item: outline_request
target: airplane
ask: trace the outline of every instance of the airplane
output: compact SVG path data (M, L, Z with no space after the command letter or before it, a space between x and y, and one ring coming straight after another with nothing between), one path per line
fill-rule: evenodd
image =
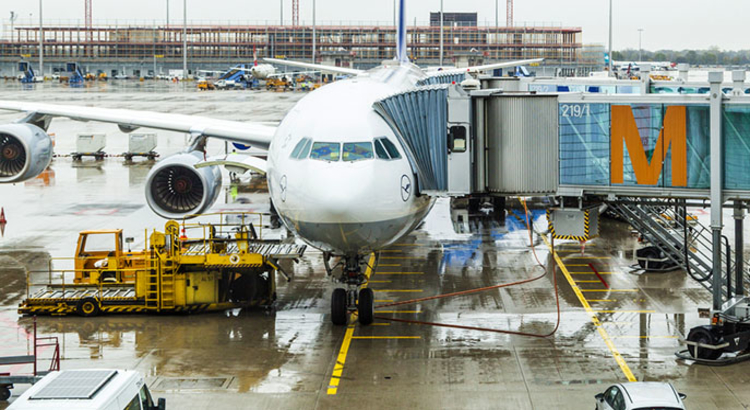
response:
M427 73L409 61L407 54L405 0L400 0L396 58L368 71L268 58L266 62L346 75L350 78L326 85L306 95L290 110L278 126L211 119L197 116L24 102L0 101L0 109L25 112L27 116L12 124L0 125L0 183L14 183L35 177L48 166L53 151L46 131L52 118L58 117L118 124L121 130L128 133L142 127L192 134L190 142L184 151L165 158L154 165L146 179L146 202L155 213L165 218L173 219L204 212L215 202L221 187L220 159L205 160L203 152L207 138L222 139L267 150L267 159L237 154L226 160L235 168L250 169L267 174L271 204L286 227L307 243L323 251L325 268L338 284L331 297L331 320L336 325L347 325L350 312L357 311L360 324L367 325L373 322L374 294L370 288L361 288L367 282L362 269L367 266L364 255L383 249L414 230L428 214L435 200L425 195L415 195L414 176L406 151L388 123L373 110L373 103L393 94L415 88L418 82L434 75L469 73L536 63L543 59L506 62ZM333 267L330 262L334 257L339 259Z

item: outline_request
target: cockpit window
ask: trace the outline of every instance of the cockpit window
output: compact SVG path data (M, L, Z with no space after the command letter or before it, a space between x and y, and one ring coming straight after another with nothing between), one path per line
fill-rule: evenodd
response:
M342 157L343 161L347 161L350 162L362 160L370 159L374 158L372 144L369 142L357 142L355 143L347 143L343 144L343 153Z
M308 138L302 138L298 143L293 150L289 158L298 159L302 159L306 157L308 153L312 141Z
M340 154L340 143L318 142L312 143L312 149L310 154L310 158L312 159L328 161L338 161Z
M387 137L382 137L375 139L375 145L378 158L383 159L397 159L402 158L398 151L396 147Z
M387 153L380 140L381 139L376 139L374 140L375 150L378 158L381 159L389 160L390 158Z

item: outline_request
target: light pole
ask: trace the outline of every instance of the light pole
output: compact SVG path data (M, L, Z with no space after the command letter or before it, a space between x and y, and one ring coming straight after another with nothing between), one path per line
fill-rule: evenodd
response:
M315 64L316 60L316 0L313 0L313 13L312 18L313 22L312 41L312 63Z
M644 30L645 29L640 28L638 29L639 35L639 62L641 62L643 61L642 52L642 34Z
M439 59L439 66L441 67L443 66L444 46L444 19L443 4L443 0L441 0L440 3L440 41L439 54L440 52Z
M43 30L43 12L42 14L43 9L42 0L39 0L39 59L39 68L42 78L44 78L44 68L43 57L44 53L43 46L43 39L44 35Z
M183 80L187 79L187 39L186 35L187 33L187 0L184 0L183 9Z
M168 29L169 25L169 14L170 16L169 7L169 0L166 0L166 26Z
M282 26L284 25L283 18L283 0L280 0L280 26Z
M612 35L613 13L613 9L612 0L609 0L609 37L608 54L609 58L608 61L608 72L609 76L613 76L613 66L612 43Z

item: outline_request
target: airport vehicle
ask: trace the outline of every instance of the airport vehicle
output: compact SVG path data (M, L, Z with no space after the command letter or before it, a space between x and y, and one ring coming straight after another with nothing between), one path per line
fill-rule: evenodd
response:
M83 369L81 370L67 370L51 372L30 388L7 408L14 410L38 409L62 410L66 409L95 410L164 410L166 406L166 399L161 398L155 403L142 375L138 371L128 370L98 369Z
M37 78L32 67L30 63L23 61L19 63L19 71L21 71L20 79L21 83L28 84L38 82L42 82L44 78Z
M542 59L503 62L427 73L408 60L405 6L401 0L396 58L369 71L265 58L269 63L350 76L311 92L299 101L277 127L262 124L159 113L6 101L0 101L0 108L29 113L24 122L0 126L1 139L0 183L18 182L36 176L49 164L50 143L45 131L54 116L119 124L121 129L131 131L143 127L189 133L194 137L185 151L163 159L152 168L146 182L146 195L149 206L163 218L177 218L206 211L217 199L222 174L215 167L229 162L225 157L205 161L203 150L207 138L217 138L268 150L268 161L250 156L230 161L233 168L266 172L272 205L287 227L310 245L323 250L328 273L344 286L333 291L332 321L340 326L348 321L347 312L359 309L359 323L368 324L372 319L372 297L360 298L359 288L367 281L362 271L367 253L387 247L417 227L435 203L428 195L416 195L414 171L392 127L373 109L373 104L395 93L408 91L431 80L436 83L479 72L540 62ZM335 255L340 261L332 266L328 263Z
M216 86L212 83L205 79L199 79L197 83L197 88L200 90L215 90Z
M124 251L122 230L83 231L79 236L73 270L52 269L42 272L29 272L27 296L17 310L22 314L40 314L93 316L103 313L118 313L199 312L258 305L271 305L276 297L276 272L288 277L279 263L284 260L297 260L303 256L306 246L261 239L255 224L262 227L262 214L223 213L203 216L194 223L168 221L163 232L152 231L142 251ZM41 276L48 278L42 283L34 282L32 278ZM60 260L53 260L52 264L65 262ZM219 222L206 222L208 218ZM126 242L131 243L133 238L127 238Z
M675 388L670 383L652 382L633 382L614 385L608 388L604 393L600 393L595 396L596 402L596 410L623 410L646 409L677 410L685 408L683 401L687 396L677 392Z

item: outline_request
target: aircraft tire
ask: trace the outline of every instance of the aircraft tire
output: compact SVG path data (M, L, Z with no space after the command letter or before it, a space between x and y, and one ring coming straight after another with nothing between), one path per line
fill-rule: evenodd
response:
M332 321L334 325L341 326L346 325L348 320L347 315L348 314L347 307L347 297L346 290L342 288L338 288L333 291L332 295L331 304L331 315Z
M358 319L361 325L370 325L374 320L374 291L369 288L365 288L360 290L359 294L358 309Z

